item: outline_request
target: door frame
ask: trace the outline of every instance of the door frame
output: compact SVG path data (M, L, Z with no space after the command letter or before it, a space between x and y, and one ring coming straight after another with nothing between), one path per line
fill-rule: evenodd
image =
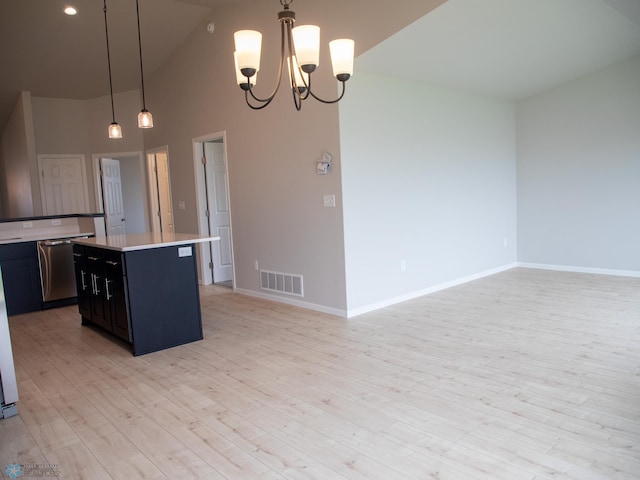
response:
M137 157L142 179L146 178L146 165L145 165L143 152L139 151L135 151L133 152L122 152L96 153L92 154L92 164L95 201L97 213L104 213L102 191L101 187L100 162L100 158L108 158L121 159L124 157ZM146 227L149 228L151 220L151 215L150 206L148 202L148 195L144 195L145 201L144 207L145 211L145 219ZM141 185L142 189L148 187Z
M193 138L192 142L194 166L194 177L196 196L196 204L198 223L198 233L201 235L209 235L209 232L205 230L208 221L204 212L208 206L202 204L202 198L206 198L204 190L204 172L202 168L202 153L201 144L208 142L212 142L218 140L222 140L225 165L227 200L229 208L229 228L232 270L232 287L235 292L236 288L235 257L234 253L233 230L233 219L230 195L229 180L229 161L227 151L227 146L226 131L221 131ZM211 271L208 264L207 243L200 243L198 259L199 267L199 280L202 285L208 285L214 283L213 274L207 275L204 273Z
M151 149L145 151L145 157L147 185L149 212L150 232L161 232L161 223L158 214L160 207L158 199L159 195L158 186L158 173L154 170L155 162L152 166L152 160L151 156L160 153L165 153L167 157L167 166L169 178L169 195L171 204L174 230L175 232L175 213L173 205L173 195L171 185L171 169L169 151L169 147L167 145Z

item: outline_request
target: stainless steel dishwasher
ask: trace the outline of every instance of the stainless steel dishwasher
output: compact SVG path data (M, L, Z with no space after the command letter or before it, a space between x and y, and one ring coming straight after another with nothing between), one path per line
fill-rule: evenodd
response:
M38 241L38 247L43 300L44 303L77 297L71 237L64 239L55 239ZM88 238L85 236L73 238Z

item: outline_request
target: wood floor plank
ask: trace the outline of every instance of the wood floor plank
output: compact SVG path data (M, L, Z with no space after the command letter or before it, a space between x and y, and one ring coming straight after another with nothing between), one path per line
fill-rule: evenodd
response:
M348 320L234 293L230 289L213 286L200 288L205 340L134 358L128 345L94 328L82 327L75 306L10 317L10 324L20 397L19 416L0 421L0 479L7 464L59 464L61 478L161 479L180 478L285 480L639 480L640 462L640 279L525 269L514 269Z

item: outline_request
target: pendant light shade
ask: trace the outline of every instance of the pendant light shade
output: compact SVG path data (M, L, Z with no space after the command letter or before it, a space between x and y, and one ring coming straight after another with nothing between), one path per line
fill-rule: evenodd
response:
M138 114L138 127L141 128L151 128L154 126L153 123L153 119L152 115L148 110L144 109Z
M109 125L108 130L108 135L110 139L121 139L122 137L122 131L121 126L117 123L114 122Z

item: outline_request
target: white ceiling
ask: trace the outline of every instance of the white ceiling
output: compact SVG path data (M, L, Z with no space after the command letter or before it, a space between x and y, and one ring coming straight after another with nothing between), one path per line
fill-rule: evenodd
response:
M450 0L421 19L357 58L354 73L359 71L446 86L503 98L519 99L547 89L640 53L640 0Z

